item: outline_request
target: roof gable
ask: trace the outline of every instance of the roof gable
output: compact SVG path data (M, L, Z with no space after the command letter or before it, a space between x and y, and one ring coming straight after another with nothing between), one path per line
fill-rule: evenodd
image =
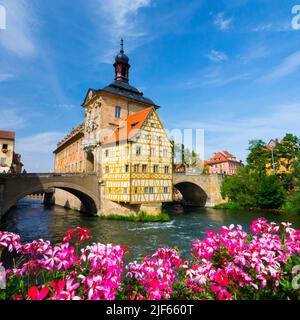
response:
M89 88L86 95L83 104L82 102L82 106L84 106L90 101L91 101L97 92L95 89Z
M138 112L133 114L129 116L123 121L120 123L119 127L115 129L112 135L107 138L103 140L103 145L121 142L122 141L129 141L135 137L141 130L143 126L149 115L153 112L154 112L154 108L151 107Z

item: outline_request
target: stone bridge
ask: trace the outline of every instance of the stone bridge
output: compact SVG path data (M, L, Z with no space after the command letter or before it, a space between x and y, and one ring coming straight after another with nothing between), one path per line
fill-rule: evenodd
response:
M205 207L205 206L210 207L225 202L221 195L221 183L225 176L218 174L200 174L196 175L183 173L175 173L173 177L173 184L176 189L179 190L183 198L183 202L185 205Z
M86 211L93 214L97 214L100 210L100 191L97 174L51 174L47 173L45 174L27 174L5 175L0 175L0 219L13 206L21 199L28 195L40 193L47 193L55 188L64 190L69 192L78 198L79 198L82 204L81 211Z
M96 174L64 174L46 173L44 174L32 174L0 175L0 219L13 206L21 199L28 195L37 194L48 194L52 199L53 189L61 189L72 194L80 200L81 206L78 210L94 214L101 214L105 202L104 198L101 194L104 190L103 186L99 184L99 179ZM224 202L220 193L220 186L223 179L223 175L211 174L212 175L204 174L199 175L179 174L175 173L173 179L173 185L182 195L184 204L192 206L212 206Z

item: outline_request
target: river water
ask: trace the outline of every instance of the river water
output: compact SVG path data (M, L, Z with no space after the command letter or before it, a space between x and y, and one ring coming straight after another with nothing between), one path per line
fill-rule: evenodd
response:
M263 216L271 221L280 222L288 221L293 223L293 227L299 229L300 227L300 215L295 213L282 214L258 211L254 212L248 212L244 210L219 210L204 208L184 208L179 205L173 205L167 208L172 220L164 223L152 223L117 221L111 221L102 219L57 206L46 207L38 200L34 200L24 199L4 217L0 226L0 230L5 230L19 234L24 242L40 239L49 240L53 243L60 242L64 236L66 230L78 226L82 226L92 229L93 241L97 242L119 244L126 244L129 252L127 259L137 259L146 255L154 253L159 247L178 247L183 256L188 256L191 242L197 238L204 238L206 229L216 230L223 225L240 224L248 231L252 220L259 217Z

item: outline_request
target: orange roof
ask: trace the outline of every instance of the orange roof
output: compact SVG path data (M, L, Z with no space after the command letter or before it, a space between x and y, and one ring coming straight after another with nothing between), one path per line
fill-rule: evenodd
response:
M127 117L124 121L120 123L119 127L115 129L112 135L104 139L103 144L109 144L118 142L123 141L128 141L133 138L136 134L138 134L149 114L153 111L154 111L154 108L150 107L138 112L131 115Z
M0 139L15 140L15 132L13 131L6 131L0 130Z

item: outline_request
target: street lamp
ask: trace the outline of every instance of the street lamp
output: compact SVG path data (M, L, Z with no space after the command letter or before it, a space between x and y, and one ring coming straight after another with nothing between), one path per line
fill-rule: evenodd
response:
M274 149L277 143L277 141L276 141L272 139L272 141L271 139L268 145L271 149L272 159L272 170L275 175L275 168L274 153Z

